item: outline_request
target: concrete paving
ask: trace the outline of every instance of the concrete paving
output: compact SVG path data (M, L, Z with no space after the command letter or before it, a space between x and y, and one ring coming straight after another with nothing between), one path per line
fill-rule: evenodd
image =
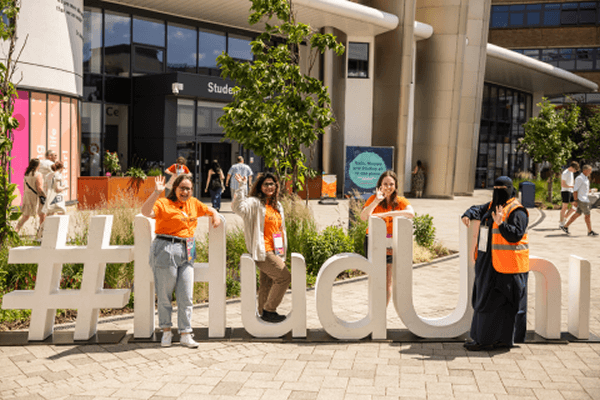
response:
M475 353L465 352L461 343L437 342L430 343L346 342L310 343L262 341L203 341L195 351L176 344L169 348L161 348L158 343L128 343L126 338L118 345L54 346L47 345L0 347L0 398L147 399L179 398L227 400L240 399L378 399L600 399L600 343L576 342L561 344L524 343L506 352L497 351ZM590 331L600 336L600 279L597 271L600 264L600 239L587 236L583 218L572 225L570 237L558 230L558 211L542 211L530 209L530 254L546 258L554 263L560 271L562 282L562 331L567 331L568 283L568 258L572 253L592 262ZM414 269L414 299L417 312L426 317L447 315L458 300L458 258L450 258ZM453 200L410 199L417 213L433 215L437 239L451 249L458 249L458 216L471 205L483 203L491 199L491 191L478 189L472 197L457 197ZM358 279L335 287L333 296L335 313L342 319L355 320L367 313L366 280ZM342 200L338 206L322 206L311 200L310 205L321 228L331 224L347 225L348 203ZM104 319L98 329L122 329L132 333L133 321L131 317ZM239 302L233 301L227 305L227 326L237 328L242 327ZM312 290L307 295L308 329L320 329ZM206 327L209 309L201 305L194 310L193 323L195 327ZM528 329L533 329L535 279L530 278ZM388 307L388 329L406 328L393 308ZM241 223L225 202L222 209L230 228ZM592 222L600 229L600 210L593 209ZM282 311L290 309L289 293L281 306Z

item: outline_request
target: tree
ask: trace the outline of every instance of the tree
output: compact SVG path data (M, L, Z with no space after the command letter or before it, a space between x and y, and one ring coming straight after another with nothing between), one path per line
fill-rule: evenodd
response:
M548 179L548 201L552 201L552 188L553 180L559 176L561 169L569 160L576 145L570 137L571 132L576 128L579 114L579 108L577 107L558 109L545 98L543 98L542 102L537 104L541 109L539 116L531 118L524 126L525 130L525 135L520 140L519 148L527 152L535 163L540 163L545 162L549 163L552 173Z
M582 161L589 164L597 162L600 162L600 108L594 105L577 101L575 104L571 104L565 105L565 108L570 109L574 107L579 107L580 111L578 119L578 124L570 136L577 146L572 155L573 159Z
M233 92L234 100L224 108L224 115L218 119L228 138L233 139L263 158L267 166L275 168L276 173L284 181L292 180L294 188L302 186L305 176L311 172L309 167L305 165L306 157L301 149L310 147L334 120L330 106L330 100L327 90L319 80L301 72L299 64L299 49L301 44L308 44L310 51L309 67L313 67L318 55L329 49L333 50L339 55L343 54L344 46L336 41L336 37L330 34L321 34L312 30L310 26L296 21L291 0L251 0L251 14L248 20L251 26L265 19L265 31L250 43L254 61L250 63L235 60L225 53L216 58L223 78L232 78L237 85ZM269 25L273 17L281 25Z
M8 241L18 240L18 236L11 223L19 218L21 213L12 207L12 203L16 198L15 192L18 186L10 182L10 155L13 145L13 132L19 125L17 119L13 117L14 103L17 94L15 86L12 82L18 59L15 55L16 47L16 37L17 19L20 8L20 0L0 0L0 8L2 16L0 20L0 38L8 44L5 63L0 63L0 185L0 246L5 246Z

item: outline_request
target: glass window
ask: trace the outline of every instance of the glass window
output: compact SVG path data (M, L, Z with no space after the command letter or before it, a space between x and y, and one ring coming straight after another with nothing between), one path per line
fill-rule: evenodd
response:
M96 103L82 102L81 127L81 176L100 176L101 172L102 164L101 156L102 152L101 146L101 129L102 105Z
M102 47L102 13L100 9L94 8L84 8L84 21L83 28L84 32L83 55L83 60L84 72L89 73L101 73Z
M110 12L106 11L105 14L104 40L105 48L105 58L104 62L105 68L105 73L110 75L129 76L130 62L130 32L131 20L129 16L124 14Z
M577 10L578 6L578 3L565 3L562 5L562 9L565 10Z
M207 134L211 134L211 108L208 107L198 106L197 111L197 135Z
M194 100L177 99L177 136L194 136Z
M134 72L139 73L160 73L164 71L164 50L160 49L142 46L135 46L134 55Z
M525 10L525 5L511 5L509 9L511 11L521 11Z
M511 13L510 16L510 25L513 26L520 26L524 24L524 14L522 13Z
M84 100L94 102L103 100L102 89L102 76L93 74L84 74Z
M507 27L508 25L508 21L509 13L507 12L495 12L493 13L492 14L492 20L491 22L492 28L500 28Z
M596 20L596 12L595 5L594 3L594 8L587 9L583 9L583 6L582 8L579 12L579 21L577 21L581 24L595 24Z
M576 70L592 70L594 67L594 54L593 56L594 49L589 48L585 49L585 48L576 49Z
M559 54L557 49L543 49L542 52L542 61L546 62L552 65L558 65Z
M169 24L167 30L167 71L178 71L196 73L197 34L196 30L192 28Z
M524 50L523 54L529 57L539 60L540 58L540 53L538 49L526 49L528 50Z
M540 12L529 12L526 14L527 20L526 24L531 26L540 24L541 20Z
M369 43L363 43L349 42L348 49L348 77L355 78L368 78L369 64Z
M199 30L198 53L198 66L201 68L217 68L216 57L226 50L226 37L224 33L215 31Z
M113 103L128 104L131 102L131 78L126 78L106 76L105 79L105 101Z
M526 6L526 10L541 10L542 8L542 4L531 4Z
M586 95L586 102L590 103L599 104L600 102L600 93L589 93L587 94Z
M251 61L253 59L253 55L251 51L251 47L250 43L252 39L247 37L242 36L233 34L228 34L228 45L227 52L232 58Z
M162 21L138 17L133 18L133 42L140 43L161 47L165 47L165 23Z
M524 50L520 49L511 49L513 52L521 54L524 54Z
M577 24L577 14L578 14L577 10L563 10L561 14L561 16L560 21L561 25L573 25Z
M492 6L492 11L493 13L498 12L508 12L509 10L509 6Z
M570 71L575 69L575 53L573 49L560 49L559 54L559 58L558 67L565 69Z
M224 110L219 108L213 108L211 111L211 118L212 132L210 132L214 134L217 133L223 133L223 128L219 125L218 120L224 113Z
M549 26L556 26L560 24L560 4L546 4L544 7L544 25Z

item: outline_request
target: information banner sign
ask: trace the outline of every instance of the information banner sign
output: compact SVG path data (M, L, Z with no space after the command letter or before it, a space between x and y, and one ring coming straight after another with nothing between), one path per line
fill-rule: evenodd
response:
M355 191L361 194L370 194L374 193L377 181L380 175L387 170L392 170L394 147L377 147L347 146L345 158L344 191L345 195L351 195Z

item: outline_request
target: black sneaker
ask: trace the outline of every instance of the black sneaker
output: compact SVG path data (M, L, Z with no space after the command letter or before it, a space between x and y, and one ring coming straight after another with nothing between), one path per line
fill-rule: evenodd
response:
M560 226L560 229L567 234L570 234L568 228L569 227L564 226Z
M278 323L284 321L286 318L286 316L280 315L276 312L271 312L264 310L263 311L261 318L263 321L273 323Z
M599 236L599 234L595 232L593 230L589 232L588 235L589 236Z

